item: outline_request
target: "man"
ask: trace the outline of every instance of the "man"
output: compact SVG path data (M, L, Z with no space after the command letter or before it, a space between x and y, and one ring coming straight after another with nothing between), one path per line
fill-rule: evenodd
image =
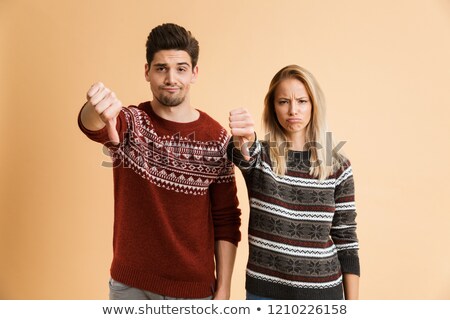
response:
M78 121L81 129L89 138L108 146L113 159L115 210L113 249L114 254L111 268L110 299L229 299L231 279L237 244L240 240L240 216L232 164L226 159L227 131L205 113L196 109L190 104L189 93L191 84L197 79L199 46L196 39L182 27L174 24L164 24L152 29L147 40L147 63L145 67L145 78L149 82L153 97L152 101L124 108L113 92L101 83L94 84L87 93L87 101L80 113Z

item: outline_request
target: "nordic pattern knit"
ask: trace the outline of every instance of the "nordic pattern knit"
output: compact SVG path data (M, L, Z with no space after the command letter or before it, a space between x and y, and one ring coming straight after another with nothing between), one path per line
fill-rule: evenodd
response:
M255 142L250 149L251 160L245 162L240 151L233 144L231 139L228 149L228 155L241 170L246 182L250 202L249 239L249 255L246 276L246 290L256 295L277 299L343 299L342 273L359 274L358 242L355 231L356 227L355 217L354 184L350 163L347 159L341 169L323 181L313 178L309 173L310 164L308 152L298 152L288 151L287 172L285 176L278 176L273 172L267 143Z
M110 151L113 161L115 211L114 219L113 258L111 269L111 278L133 287L172 297L193 298L203 298L212 295L215 287L214 243L218 240L226 240L236 245L240 239L240 219L233 166L226 156L228 137L225 129L201 110L199 119L189 123L179 123L166 120L155 114L148 101L137 106L123 107L117 118L117 128L121 141L118 147L110 146ZM104 144L108 142L107 130L91 131L84 128L79 117L79 127L90 139Z

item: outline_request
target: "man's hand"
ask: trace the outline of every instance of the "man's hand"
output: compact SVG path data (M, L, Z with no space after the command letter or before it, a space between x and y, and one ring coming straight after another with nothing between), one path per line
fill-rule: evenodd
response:
M249 148L253 143L255 138L254 123L253 119L251 115L246 108L238 108L230 111L229 122L231 133L235 139L234 143L236 148L240 148L242 154L247 162L250 159Z
M110 141L114 144L119 144L120 142L119 135L116 128L117 117L121 110L122 104L120 100L118 100L114 92L104 86L104 84L100 82L93 84L87 93L87 100L86 108L93 108L98 115L101 120L106 126L108 134Z
M217 291L214 293L213 300L230 300L230 293L231 292L222 290L223 291Z

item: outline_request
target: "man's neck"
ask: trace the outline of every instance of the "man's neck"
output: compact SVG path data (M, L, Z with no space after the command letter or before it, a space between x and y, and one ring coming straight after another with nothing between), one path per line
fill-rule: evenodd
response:
M152 108L155 113L160 117L166 120L176 122L183 123L187 123L195 121L200 117L200 113L188 103L184 102L178 106L169 107L161 104L158 100L154 99L151 103Z

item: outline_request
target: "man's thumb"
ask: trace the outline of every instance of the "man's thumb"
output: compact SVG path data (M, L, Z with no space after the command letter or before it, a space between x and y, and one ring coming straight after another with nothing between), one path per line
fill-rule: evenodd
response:
M109 142L113 143L114 145L118 145L120 142L119 135L116 128L116 118L114 118L106 123L107 133L108 131Z

